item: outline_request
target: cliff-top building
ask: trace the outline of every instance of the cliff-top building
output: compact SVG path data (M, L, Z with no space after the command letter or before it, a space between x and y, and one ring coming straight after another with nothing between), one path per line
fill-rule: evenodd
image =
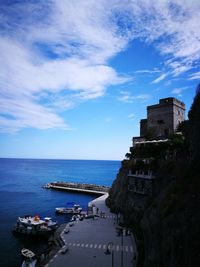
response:
M170 97L170 98L159 99L159 104L152 105L147 107L147 119L142 119L140 122L140 137L144 137L148 134L149 130L153 136L158 139L167 138L170 134L174 133L181 122L184 121L185 117L185 104L182 102L174 98Z
M133 137L133 146L131 150L138 146L143 146L146 144L160 144L164 142L168 142L168 138L170 134L174 133L177 129L180 123L184 121L185 117L185 104L177 99L170 97L170 98L159 99L159 104L152 105L147 107L147 119L142 119L140 122L140 137ZM156 182L157 178L154 174L151 169L146 170L138 169L133 172L130 170L128 175L129 179L129 190L140 196L151 195L154 193L156 186ZM151 160L147 158L134 158L135 162L141 160L144 162L148 162ZM141 204L141 198L139 202ZM150 140L147 139L150 137Z

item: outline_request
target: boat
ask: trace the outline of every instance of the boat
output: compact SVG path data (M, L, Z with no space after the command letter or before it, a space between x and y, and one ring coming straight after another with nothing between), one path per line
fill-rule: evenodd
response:
M54 221L53 221L51 217L46 217L43 219L45 222L45 226L46 224L49 228L53 229L57 229L58 227L58 223Z
M48 236L52 234L54 232L58 225L57 223L52 221L50 217L47 217L43 220L37 215L33 217L32 217L28 215L24 217L18 217L17 224L13 227L13 231L14 233L18 233L26 235L37 236Z
M50 189L51 188L51 184L49 183L46 184L41 187L45 189Z
M81 205L75 204L71 207L61 207L55 208L55 212L59 214L79 214L82 210L83 209L79 206Z
M23 248L21 251L22 256L23 260L21 267L35 267L36 265L37 260L36 259L36 255L30 250L26 248Z

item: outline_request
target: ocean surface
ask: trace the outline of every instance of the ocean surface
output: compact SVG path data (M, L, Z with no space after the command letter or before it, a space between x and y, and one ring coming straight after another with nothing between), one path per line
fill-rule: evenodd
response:
M37 253L44 249L46 245L45 241L31 240L27 237L14 236L11 230L19 216L23 216L28 214L33 215L39 215L42 217L49 216L60 223L68 222L71 217L55 214L55 207L66 206L67 202L74 202L80 204L86 211L88 202L95 198L95 196L51 190L41 188L45 183L56 181L62 181L86 183L91 183L99 185L111 186L111 185L117 174L120 167L120 161L79 160L64 160L8 159L0 159L0 267L16 267L21 266L21 256L20 252L23 247L27 247Z

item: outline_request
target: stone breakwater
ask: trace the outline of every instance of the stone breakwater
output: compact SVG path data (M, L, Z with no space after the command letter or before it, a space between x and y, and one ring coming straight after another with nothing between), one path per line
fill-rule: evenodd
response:
M89 184L77 183L65 182L60 181L56 182L52 182L44 186L46 188L54 189L57 190L61 190L72 191L82 193L87 193L97 195L102 195L108 193L110 187L105 186L101 186L93 184Z

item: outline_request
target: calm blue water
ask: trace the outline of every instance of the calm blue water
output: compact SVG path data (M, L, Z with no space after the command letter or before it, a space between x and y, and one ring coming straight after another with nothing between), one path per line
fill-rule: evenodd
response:
M66 205L67 202L74 202L79 203L86 210L88 202L92 200L94 196L42 189L42 185L54 181L66 181L88 183L110 186L117 175L120 165L120 161L102 161L80 160L43 160L21 159L0 159L0 246L0 266L5 267L15 267L20 266L21 262L20 254L21 248L26 247L32 249L36 252L41 250L46 244L36 241L28 240L25 238L13 236L11 230L16 221L18 216L23 216L27 214L34 215L38 214L41 216L51 216L60 223L67 222L70 217L62 216L56 216L54 212L55 207Z

